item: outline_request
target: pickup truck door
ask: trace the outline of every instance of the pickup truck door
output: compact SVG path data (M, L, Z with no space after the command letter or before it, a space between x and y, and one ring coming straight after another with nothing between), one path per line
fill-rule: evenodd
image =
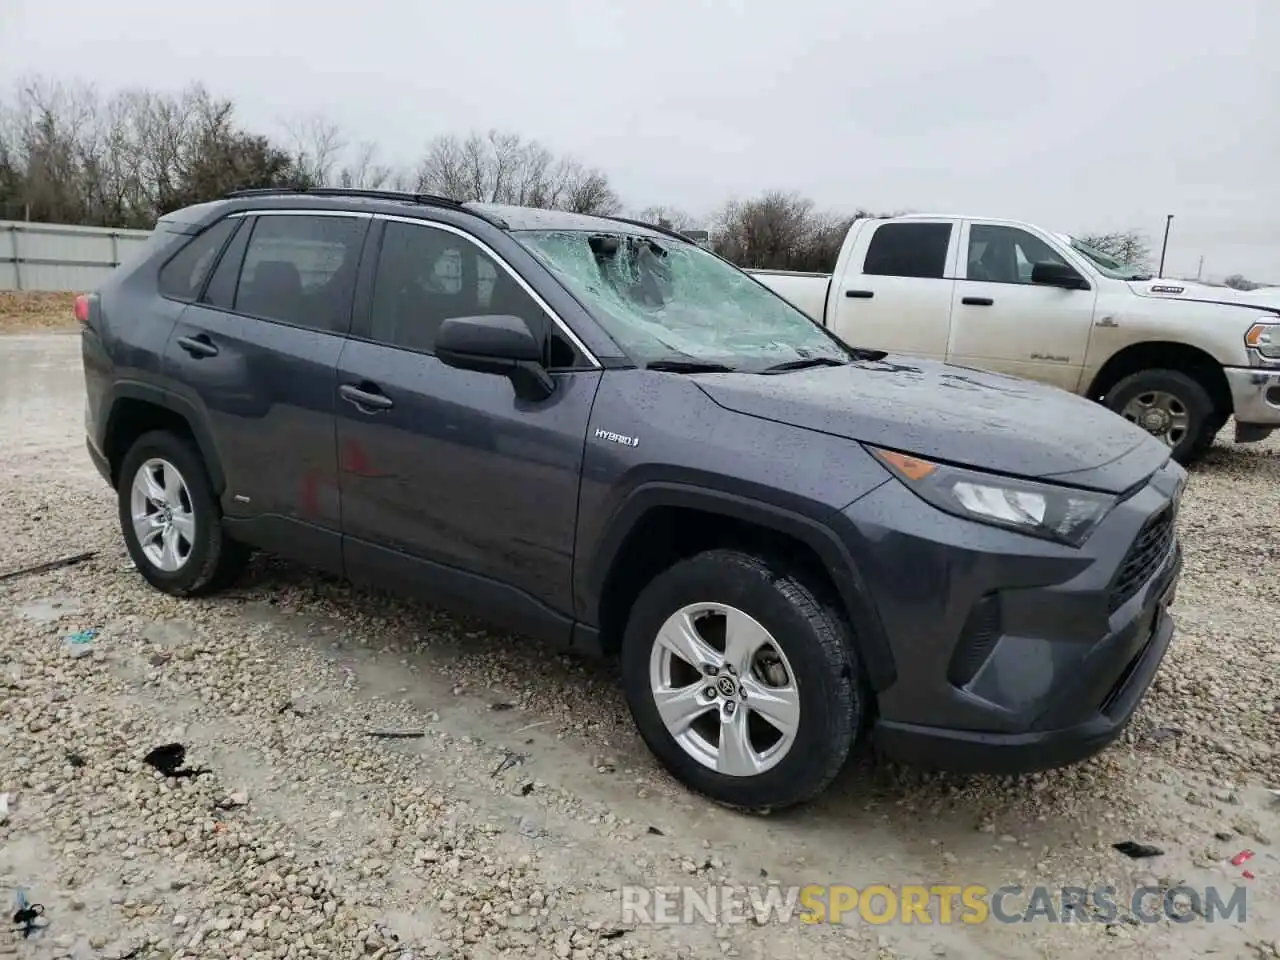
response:
M856 232L846 243L829 287L826 314L828 328L845 342L857 346L944 360L947 350L956 261L959 249L959 222L945 219L913 219L892 221L866 221L853 225Z
M961 231L962 250L952 304L948 359L953 362L1035 380L1073 391L1079 388L1098 291L1095 283L1087 291L1031 284L1032 265L1043 260L1066 265L1085 276L1053 240L1012 224L966 220Z

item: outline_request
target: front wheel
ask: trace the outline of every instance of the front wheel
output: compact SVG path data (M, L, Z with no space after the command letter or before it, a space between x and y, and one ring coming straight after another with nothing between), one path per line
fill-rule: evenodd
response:
M1146 430L1170 447L1172 458L1182 464L1190 464L1208 450L1223 423L1207 390L1194 378L1179 371L1163 369L1149 369L1133 374L1120 381L1108 391L1104 402L1108 408Z
M642 592L632 610L623 641L622 675L629 706L643 739L662 764L684 784L724 804L750 810L780 809L809 800L823 790L841 769L864 722L868 702L848 626L842 615L795 573L746 553L715 549L683 561L656 577Z

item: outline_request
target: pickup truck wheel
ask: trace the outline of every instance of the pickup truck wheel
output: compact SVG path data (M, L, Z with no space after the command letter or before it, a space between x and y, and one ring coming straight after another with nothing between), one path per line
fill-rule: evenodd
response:
M1105 401L1109 408L1165 442L1172 449L1172 458L1183 464L1188 464L1205 452L1216 434L1217 417L1212 400L1203 386L1190 376L1175 370L1151 369L1130 375L1108 390Z
M840 771L865 720L868 699L846 621L796 574L757 557L731 550L712 550L680 562L656 577L635 601L623 640L621 672L629 706L643 739L662 764L684 784L722 804L755 811L779 809L804 802L821 792Z
M129 554L142 576L154 587L173 596L191 596L212 592L230 583L242 571L249 558L249 549L227 537L221 527L221 512L199 453L188 441L168 431L153 431L140 436L125 456L120 467L117 491L120 523Z

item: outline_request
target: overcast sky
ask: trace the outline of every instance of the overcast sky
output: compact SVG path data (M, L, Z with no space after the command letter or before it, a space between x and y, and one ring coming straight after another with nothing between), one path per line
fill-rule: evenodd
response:
M777 187L799 190L830 209L906 209L1016 217L1069 233L1140 227L1158 250L1166 212L1175 214L1166 272L1193 275L1203 254L1207 277L1236 272L1280 283L1280 0L537 0L346 0L228 0L190 4L159 0L0 0L0 84L33 72L92 81L107 89L132 85L177 88L195 79L237 102L243 122L269 132L287 118L321 111L341 124L353 140L377 139L389 161L411 165L431 135L495 127L516 131L606 170L630 208L667 203L704 215L728 199Z

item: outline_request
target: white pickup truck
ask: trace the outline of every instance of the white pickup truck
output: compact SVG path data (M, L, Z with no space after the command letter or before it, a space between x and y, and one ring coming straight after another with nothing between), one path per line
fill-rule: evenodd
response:
M752 269L749 273L853 345L943 360L1043 382L1092 398L1165 440L1177 460L1187 464L1206 451L1229 418L1234 417L1236 443L1264 440L1280 423L1280 302L1204 286L1144 276L1073 238L1019 222L987 218L911 215L886 219L858 219L850 226L832 276Z

